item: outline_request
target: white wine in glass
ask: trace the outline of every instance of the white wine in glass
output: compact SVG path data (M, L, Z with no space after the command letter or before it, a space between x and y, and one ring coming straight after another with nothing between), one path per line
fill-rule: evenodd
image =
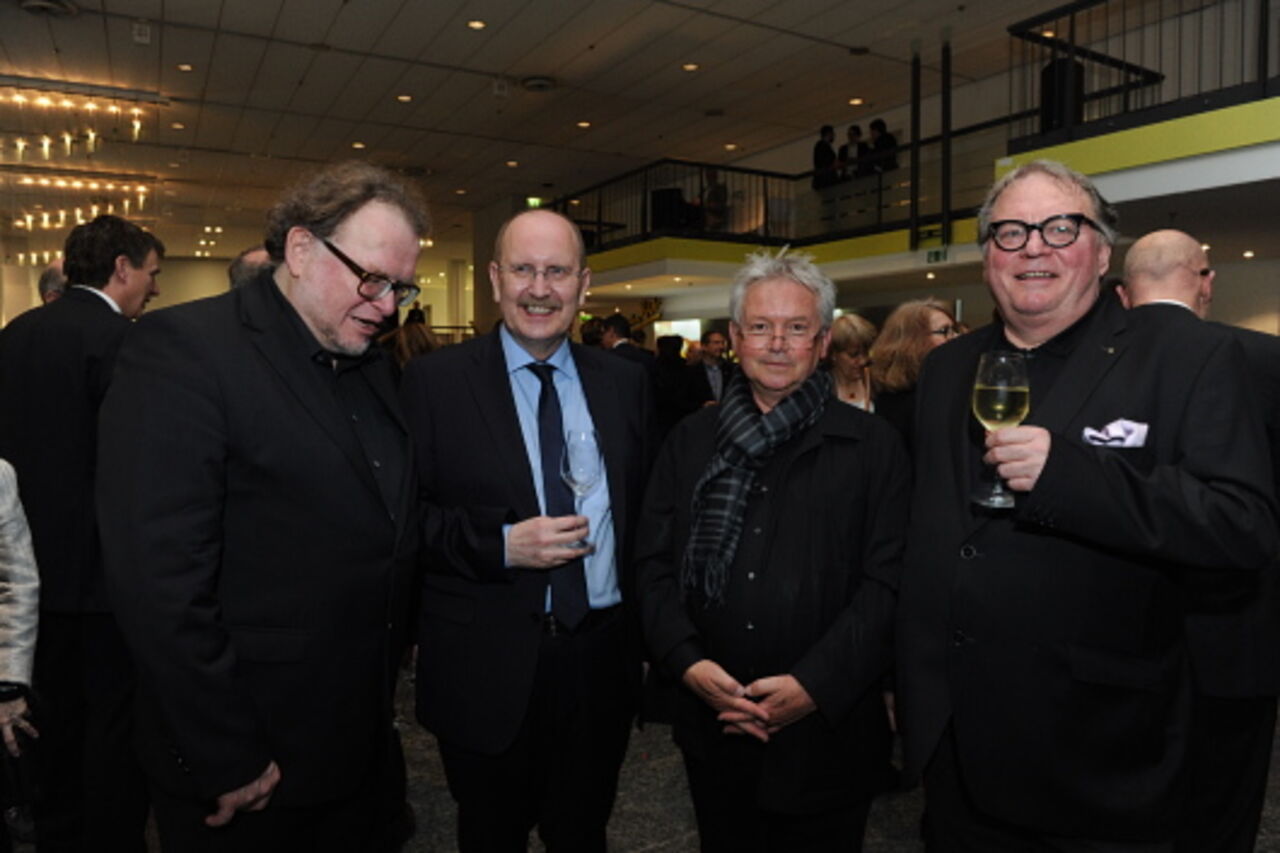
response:
M1025 356L1021 353L1005 351L982 353L975 378L972 396L972 410L975 417L988 432L1019 425L1027 415L1030 407L1030 395ZM974 502L984 506L1000 509L1012 508L1015 504L1014 495L1003 487L1002 481L997 474L989 486L980 488L971 498Z
M584 431L566 431L561 462L561 477L575 495L575 512L581 515L583 499L598 485L604 474L604 464L597 436L594 430ZM585 539L571 544L576 548L587 547L589 543Z

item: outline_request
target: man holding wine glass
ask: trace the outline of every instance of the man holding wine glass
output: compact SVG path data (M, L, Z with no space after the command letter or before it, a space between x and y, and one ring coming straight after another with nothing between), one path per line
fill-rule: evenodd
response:
M410 363L401 392L415 447L424 522L425 575L419 631L417 716L437 737L451 793L458 804L458 844L462 851L524 851L534 825L549 851L605 851L605 833L640 685L639 635L629 608L631 572L627 559L648 463L652 405L648 378L640 365L567 340L590 280L581 236L572 221L549 210L529 210L509 219L499 231L488 273L503 320L495 332Z
M978 215L985 276L1001 321L941 346L927 359L918 391L916 481L898 619L898 707L908 777L925 776L932 851L1169 851L1185 773L1188 681L1182 631L1184 575L1189 571L1253 572L1276 547L1276 521L1262 424L1246 383L1240 350L1225 336L1192 328L1174 337L1146 324L1130 323L1120 303L1100 291L1116 236L1114 212L1086 177L1054 161L1032 161L995 183ZM1025 378L1006 370L998 381L987 371L994 354L1025 366ZM994 503L974 499L997 476L1013 499ZM1030 409L1020 426L1013 423L1024 386Z

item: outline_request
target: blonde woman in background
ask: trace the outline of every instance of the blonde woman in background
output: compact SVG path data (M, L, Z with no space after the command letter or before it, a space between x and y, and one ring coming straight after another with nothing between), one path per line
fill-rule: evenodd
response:
M934 348L948 341L957 334L954 317L942 301L929 298L901 303L888 317L871 351L871 378L877 406L877 413L889 420L901 433L910 451L913 445L915 389L925 357Z
M829 349L829 357L836 395L841 401L870 412L875 410L870 373L870 351L878 333L875 325L868 320L856 314L844 314L836 319L832 325Z

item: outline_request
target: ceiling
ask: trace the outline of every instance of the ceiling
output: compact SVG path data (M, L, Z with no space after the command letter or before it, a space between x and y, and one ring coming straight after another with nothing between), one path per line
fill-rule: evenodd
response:
M471 213L505 198L567 194L664 156L726 164L813 134L817 123L868 120L880 110L907 102L913 44L918 41L925 66L924 95L937 90L941 37L949 31L957 84L1002 72L1008 64L1007 25L1054 5L1024 0L534 0L40 0L0 0L0 237L24 237L30 249L59 247L78 207L85 216L95 203L143 219L178 257L211 250L214 257L229 257L260 237L263 213L285 183L324 163L361 155L417 178L432 205L436 241L469 257ZM34 13L23 6L76 7L76 15ZM547 91L530 91L530 77L550 78ZM205 228L225 230L216 242Z

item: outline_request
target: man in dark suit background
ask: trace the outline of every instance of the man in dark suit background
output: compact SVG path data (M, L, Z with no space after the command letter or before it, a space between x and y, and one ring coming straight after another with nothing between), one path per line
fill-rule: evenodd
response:
M1194 597L1186 626L1194 683L1188 772L1191 795L1180 815L1176 850L1188 852L1243 853L1254 850L1270 763L1280 680L1280 567L1275 557L1252 573L1198 573L1189 578ZM1216 275L1200 242L1178 230L1159 230L1136 241L1126 253L1123 285L1118 293L1136 323L1163 324L1192 333L1208 315ZM1280 491L1280 338L1248 329L1215 326L1241 343L1250 373L1251 391L1257 396L1269 439L1274 486Z
M724 357L729 341L723 332L715 329L708 329L701 334L699 356L687 367L687 406L690 412L710 403L718 403L731 380L733 367Z
M604 349L616 355L638 364L644 368L651 381L655 378L656 366L656 357L654 353L633 342L631 324L621 313L615 313L603 319L603 336L600 344Z
M416 540L409 439L401 419L390 364L372 340L384 319L418 294L413 275L427 216L418 195L380 168L355 161L328 168L288 191L270 212L265 243L274 263L252 283L221 296L157 312L132 331L120 354L116 380L103 406L98 497L107 578L119 621L140 670L139 746L151 786L162 847L175 851L378 851L379 812L394 765L390 695L405 626Z
M924 771L934 851L1169 851L1184 778L1189 688L1183 642L1184 571L1253 572L1275 552L1276 524L1263 429L1235 342L1208 327L1170 330L1131 322L1117 300L1099 295L1114 236L1114 213L1085 177L1057 163L1034 161L1012 172L994 185L979 215L986 278L1003 321L949 342L929 355L918 391L916 483L899 609L897 707L909 779ZM982 352L997 349L1027 352L1032 408L1024 424L985 434L969 412L976 363ZM1018 497L1015 509L988 511L970 500L992 465Z
M490 335L416 359L406 372L401 394L414 439L425 518L425 574L419 634L417 710L420 721L438 737L450 790L458 805L458 845L461 851L524 851L535 824L549 851L605 851L605 833L639 690L640 664L637 624L631 609L632 569L627 561L649 456L650 384L640 368L599 350L570 344L566 339L589 283L581 235L569 220L547 210L516 214L499 232L489 273L503 323ZM603 457L604 475L577 510L558 473L565 430L595 431Z
M134 672L110 611L104 588L93 491L97 470L96 446L99 406L108 386L120 340L156 290L164 244L134 224L106 214L73 229L64 248L64 266L71 285L59 299L19 316L0 333L0 452L17 470L41 576L39 636L34 674L41 743L41 792L34 809L42 850L142 850L147 804L143 780L129 747Z

